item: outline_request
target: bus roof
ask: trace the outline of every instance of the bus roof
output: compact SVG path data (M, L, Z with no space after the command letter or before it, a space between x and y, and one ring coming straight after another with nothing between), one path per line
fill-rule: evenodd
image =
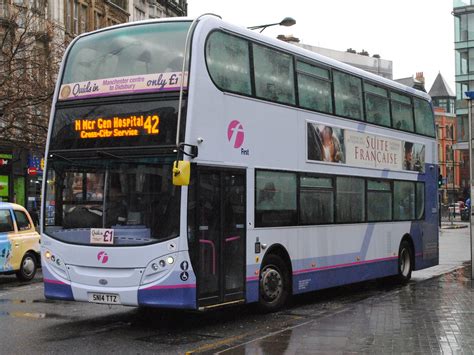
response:
M223 21L218 15L208 14L197 17L204 23L208 23L212 27L224 29L234 33L239 34L256 41L305 58L313 60L321 64L345 71L371 81L379 83L400 91L431 101L431 97L426 93L394 81L358 68L342 62L311 51L277 39L269 37L246 28ZM151 23L167 22L186 21L192 21L197 19L188 17L174 17L170 18L151 19L116 25L79 35L74 40L96 33L106 31L117 28L127 27Z
M347 64L311 51L277 39L266 36L255 31L226 22L216 16L206 15L202 21L211 22L211 26L228 30L229 31L240 34L259 42L269 45L305 58L313 60L324 65L328 66L348 72L368 80L383 84L397 90L416 96L420 97L431 102L431 97L426 93L394 81Z

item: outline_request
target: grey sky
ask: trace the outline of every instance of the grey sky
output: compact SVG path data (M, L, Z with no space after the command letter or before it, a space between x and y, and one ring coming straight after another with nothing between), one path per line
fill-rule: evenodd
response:
M349 47L359 51L365 49L370 55L380 54L383 59L393 60L394 79L415 75L416 72L424 72L427 91L440 71L454 91L454 24L451 0L312 0L294 0L290 1L276 0L188 0L188 16L194 17L207 12L218 14L226 21L243 26L249 26L279 22L284 16L290 16L296 19L296 25L289 27L276 26L267 29L262 33L275 38L278 34L293 35L299 38L302 43L344 51Z

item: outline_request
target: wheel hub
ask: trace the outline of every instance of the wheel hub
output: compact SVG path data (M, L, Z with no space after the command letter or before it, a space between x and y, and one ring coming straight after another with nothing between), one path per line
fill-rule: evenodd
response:
M267 268L262 274L262 285L263 293L266 298L271 300L275 300L281 293L283 289L283 283L282 278L279 272L272 268Z
M23 269L26 276L30 276L34 271L34 262L31 257L28 257L24 259L23 264Z

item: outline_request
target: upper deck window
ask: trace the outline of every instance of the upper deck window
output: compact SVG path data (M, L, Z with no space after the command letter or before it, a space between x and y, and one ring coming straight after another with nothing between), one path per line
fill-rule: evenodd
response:
M427 135L433 137L435 136L434 127L434 121L433 112L429 103L429 102L415 98L414 100L415 116L415 125L416 133Z
M157 91L167 89L167 85L173 84L170 76L165 73L177 73L182 71L186 36L191 22L166 22L162 23L150 23L108 30L81 37L71 48L67 58L62 83L60 99L66 99L84 97L84 90L102 94L121 93L125 91L138 92L153 90ZM180 85L174 85L175 90Z
M253 44L253 59L255 71L255 82L256 96L268 100L286 104L295 104L295 91L294 86L293 63L292 56L257 44Z
M414 131L413 114L412 105L410 97L391 92L392 106L392 120L393 128L401 130L413 132Z
M385 126L390 127L391 123L390 114L390 107L387 90L370 84L364 83L365 96L366 114L367 122L373 123Z
M341 116L359 120L363 120L362 97L362 80L354 76L337 71L333 71L334 79L334 90L336 114Z
M333 109L332 102L332 93L330 71L322 68L298 61L297 66L298 91L299 95L299 104L301 107L327 113L332 113Z
M224 90L248 95L252 94L251 84L249 52L249 45L248 41L220 32L213 32L209 37L206 46L206 59L210 75L218 87Z

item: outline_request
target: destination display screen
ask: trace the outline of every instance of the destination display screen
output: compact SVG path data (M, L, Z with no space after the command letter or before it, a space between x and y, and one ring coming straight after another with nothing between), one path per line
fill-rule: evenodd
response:
M74 129L78 134L81 139L115 138L118 137L134 137L144 135L158 135L160 119L158 114L142 115L137 115L133 114L125 117L116 116L109 118L103 118L101 117L96 119L80 118L74 120Z
M54 120L51 141L51 150L77 149L85 149L111 147L124 147L174 145L176 140L178 101L177 99L157 101L117 103L88 106L80 106L65 108L58 108Z

